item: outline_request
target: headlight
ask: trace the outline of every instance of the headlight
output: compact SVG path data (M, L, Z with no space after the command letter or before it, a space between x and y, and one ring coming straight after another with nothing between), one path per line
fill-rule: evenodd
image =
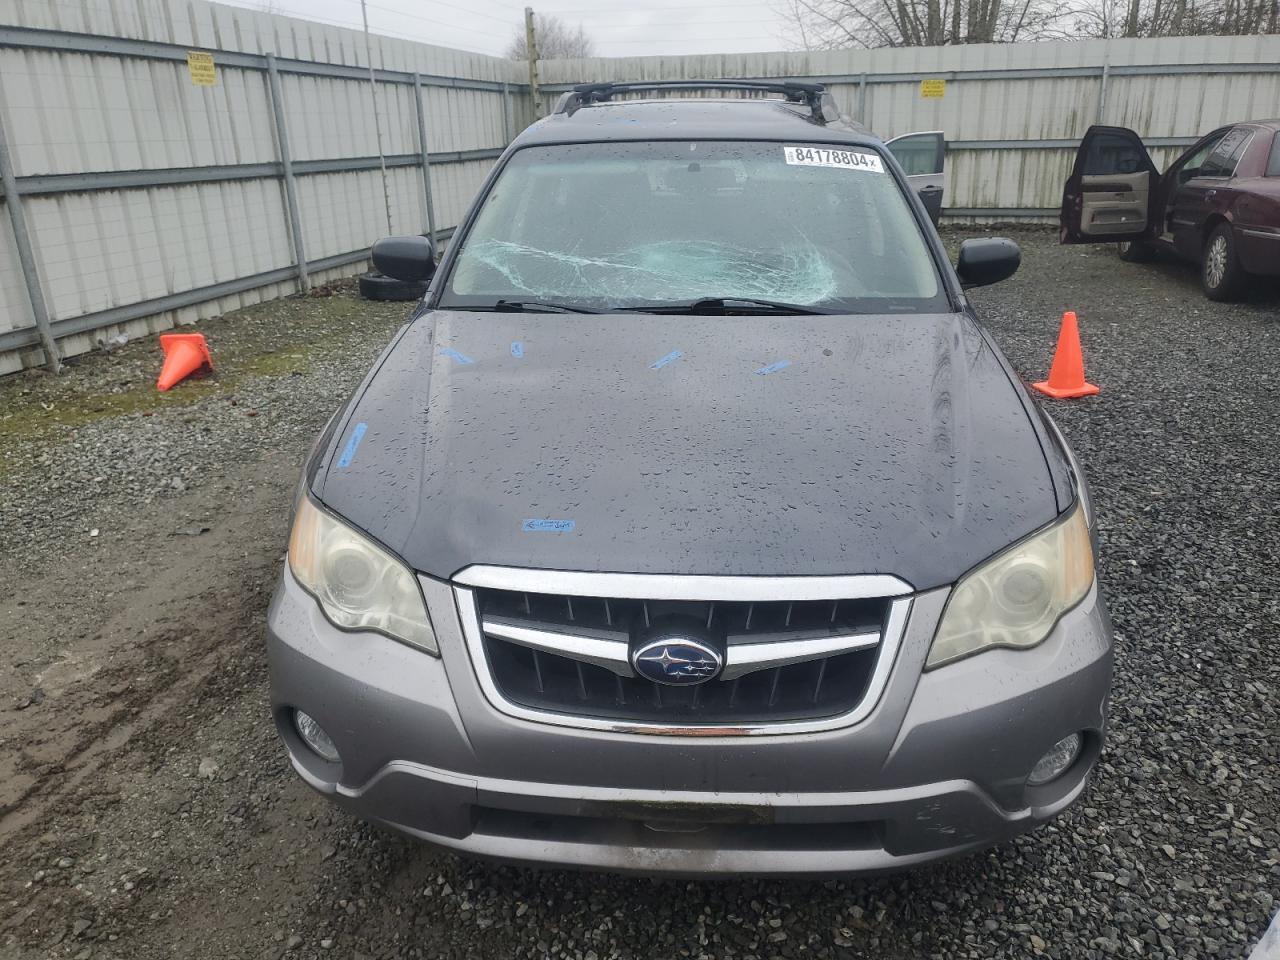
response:
M1094 579L1093 554L1083 509L1079 502L1068 516L1019 543L969 573L958 583L948 602L925 665L934 668L972 654L994 647L1028 648L1043 642L1064 613L1083 600Z
M289 568L302 586L316 598L326 618L342 629L376 631L436 655L439 651L416 578L400 561L351 528L317 508L305 494L299 499L288 549Z

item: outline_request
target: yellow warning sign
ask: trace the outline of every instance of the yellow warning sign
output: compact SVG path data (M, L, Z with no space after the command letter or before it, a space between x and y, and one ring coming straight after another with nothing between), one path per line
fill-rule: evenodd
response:
M945 91L946 83L945 79L923 79L920 83L920 96L924 99L942 99L945 95Z
M198 86L212 86L216 84L216 73L213 55L207 52L188 51L187 62L192 83Z

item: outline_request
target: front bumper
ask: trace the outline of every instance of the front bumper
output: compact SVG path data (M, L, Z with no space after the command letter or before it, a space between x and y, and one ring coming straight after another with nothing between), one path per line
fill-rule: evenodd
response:
M274 716L295 768L310 785L357 815L457 851L514 862L676 875L871 873L896 870L997 843L1053 817L1080 797L1101 748L1112 665L1110 625L1096 590L1062 620L1047 642L1030 651L994 650L928 673L920 672L948 591L916 596L890 680L872 714L853 726L828 732L760 737L645 736L555 726L506 716L486 701L465 646L449 586L424 580L429 610L442 649L439 660L373 633L347 633L331 626L286 569L270 609L268 639ZM1052 743L1077 730L1086 738L1081 756L1067 774L1042 787L1026 787L1026 774ZM341 763L324 762L301 743L291 721L294 707L315 717L338 745Z

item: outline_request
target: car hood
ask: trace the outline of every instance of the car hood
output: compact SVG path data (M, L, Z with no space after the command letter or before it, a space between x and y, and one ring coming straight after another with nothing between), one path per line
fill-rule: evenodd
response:
M975 564L1055 518L1060 509L1039 426L1021 388L973 321L962 315L702 317L647 315L487 314L443 311L425 314L406 327L321 453L312 490L326 506L403 557L415 569L446 580L471 563L585 571L719 575L802 575L893 574L920 590L953 581Z

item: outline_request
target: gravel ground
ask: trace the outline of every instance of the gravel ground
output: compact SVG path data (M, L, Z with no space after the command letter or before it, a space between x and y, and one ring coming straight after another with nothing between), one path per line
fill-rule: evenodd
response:
M164 394L153 390L158 371L157 342L152 338L135 341L113 352L73 360L67 377L52 378L36 370L0 383L0 486L6 507L5 524L0 530L0 557L38 566L50 558L49 538L86 536L95 528L105 535L117 514L130 514L180 494L208 473L215 475L223 464L241 462L268 449L287 449L300 459L326 418L354 387L408 312L405 305L362 302L348 282L314 290L310 295L262 305L196 327L211 343L216 372Z
M869 881L681 883L507 868L460 860L355 822L303 788L288 770L267 719L261 619L282 551L286 509L306 445L404 316L404 306L360 304L343 291L263 305L199 327L211 337L218 376L159 397L150 389L158 351L151 340L83 360L58 380L34 373L0 382L1 630L9 669L0 674L0 957L510 957L961 958L1245 958L1275 912L1280 891L1280 686L1275 656L1280 629L1278 493L1280 290L1267 285L1246 305L1215 305L1201 298L1193 272L1174 264L1124 265L1106 248L1059 248L1047 232L1025 231L1020 275L973 297L1006 353L1027 378L1044 376L1062 309L1079 311L1090 375L1102 396L1051 408L1091 475L1101 530L1101 577L1117 630L1117 666L1110 744L1086 800L1044 830L988 852L897 877Z

